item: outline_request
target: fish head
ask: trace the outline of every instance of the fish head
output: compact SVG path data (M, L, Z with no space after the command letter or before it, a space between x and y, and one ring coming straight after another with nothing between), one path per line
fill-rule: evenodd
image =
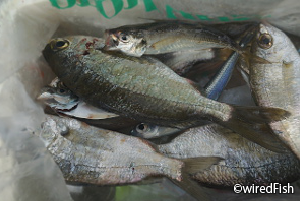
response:
M66 135L68 132L68 127L62 122L58 122L55 118L49 117L48 117L45 119L47 120L42 123L41 128L42 128L39 134L40 139L44 142L45 146L47 147L51 144L58 138L62 135Z
M134 32L123 30L116 29L106 30L106 50L111 51L120 51L128 55L138 57L142 56L146 50L147 46L147 42L146 41L142 35L136 32Z
M44 49L42 53L46 60L55 72L55 68L59 68L62 64L66 64L66 61L70 62L70 60L75 59L81 56L85 56L90 54L92 51L97 50L101 50L105 45L105 43L103 39L99 38L84 36L70 36L68 37L51 39Z
M60 138L66 138L69 136L74 136L78 134L80 132L84 132L84 128L82 128L81 122L77 121L74 119L69 118L65 117L61 117L49 115L48 114L46 119L42 124L40 133L38 134L40 138L44 143L47 148L50 144L51 144L56 140Z
M145 123L141 123L137 125L131 132L132 135L137 137L146 138L146 139L151 138L159 137L159 126L151 124Z
M78 104L79 100L79 98L61 82L60 82L58 83L57 83L56 87L46 86L48 87L43 87L40 94L36 99L40 101L54 109L63 110L69 110L73 108Z
M287 49L292 45L290 41L286 35L279 29L269 24L263 23L262 22L259 26L259 30L257 35L256 38L256 43L253 43L252 47L252 51L254 51L256 55L257 56L262 58L270 62L271 63L277 63L284 60L288 57L287 53Z

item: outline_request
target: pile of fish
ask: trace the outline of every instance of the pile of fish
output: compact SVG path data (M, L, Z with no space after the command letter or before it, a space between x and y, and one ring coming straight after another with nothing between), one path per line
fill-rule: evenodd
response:
M274 182L288 183L300 179L300 88L300 56L290 39L281 30L268 24L256 23L246 23L238 25L218 25L212 26L176 21L160 21L152 23L137 25L129 25L107 30L104 38L85 36L72 36L52 39L44 49L43 55L57 77L47 87L43 88L38 99L48 106L48 116L38 133L60 168L67 182L78 184L115 185L150 183L166 176L197 199L209 199L201 186L220 188L232 187L236 184L249 185L253 184L264 185ZM251 89L256 106L240 106L223 103L218 101L229 81L237 85L241 82L247 83Z

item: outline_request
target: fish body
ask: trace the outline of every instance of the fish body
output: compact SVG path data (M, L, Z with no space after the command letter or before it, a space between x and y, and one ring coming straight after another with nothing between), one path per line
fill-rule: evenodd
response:
M221 187L232 187L238 183L242 185L265 185L274 182L285 183L294 181L300 178L300 163L297 159L291 152L287 153L277 153L266 149L244 138L232 131L217 124L211 124L203 126L191 128L175 138L170 143L158 145L159 151L167 156L172 158L181 159L205 156L205 155L214 156L219 156L225 160L213 166L206 170L192 173L192 177L200 183L208 186Z
M250 83L253 95L258 105L269 107L276 107L284 109L291 112L291 116L281 121L271 123L270 126L272 130L298 157L300 160L300 80L300 56L290 39L279 29L270 25L261 24L259 32L256 39L257 40L252 47L256 55L270 61L270 64L259 64L255 62L251 62L250 71Z
M157 152L148 142L141 139L130 136L120 134L112 131L101 129L87 125L74 119L57 117L53 116L48 116L46 120L42 125L42 129L39 135L44 142L47 148L53 156L54 160L58 165L62 171L66 181L70 182L85 183L101 185L108 185L132 183L138 182L147 177L152 176L165 176L180 181L181 179L181 170L184 165L181 161L174 159L170 159Z
M193 66L195 64L198 62L205 61L213 59L218 61L221 60L221 61L226 60L222 57L226 56L227 52L223 51L219 51L213 50L212 49L204 52L201 50L178 51L169 53L154 55L148 55L156 58L169 67L175 72L180 75L183 75L189 71ZM200 57L198 56L201 55Z
M207 196L203 191L202 187L197 185L187 174L185 170L203 170L218 162L222 159L218 157L205 157L190 159L182 161L165 157L163 154L157 152L156 148L150 143L142 139L131 136L125 135L119 133L90 126L71 118L64 118L53 116L48 116L46 120L42 125L42 129L38 134L60 168L67 182L77 184L83 183L87 184L104 185L120 185L140 182L147 177L163 176L167 177L177 185L199 200L207 200Z
M253 130L253 124L257 123L270 122L282 119L289 115L287 112L281 109L256 107L244 107L232 106L207 99L184 78L181 77L162 63L157 60L150 57L130 57L124 54L108 53L103 50L104 45L102 40L97 38L78 36L61 39L53 39L46 47L43 53L47 61L55 73L63 82L68 87L80 98L84 101L96 107L102 108L110 112L129 117L143 122L156 124L171 127L185 128L197 124L200 122L210 120L221 124L264 146L269 146L269 139L264 139L259 130Z
M169 22L159 22L136 25L128 25L112 29L106 30L107 39L106 42L106 46L107 50L118 50L123 52L128 55L138 57L144 54L148 55L155 54L161 54L179 51L202 50L204 56L203 59L207 58L207 54L205 52L214 48L229 48L235 51L242 52L238 45L226 35L216 29L207 26L176 22ZM198 57L201 58L201 52Z
M230 79L235 66L240 56L238 52L234 52L226 61L221 67L214 77L205 85L204 90L205 96L210 99L214 100L218 100L220 96ZM246 34L241 40L239 44L240 47L243 48L247 46L256 34L256 27L250 27L246 32Z

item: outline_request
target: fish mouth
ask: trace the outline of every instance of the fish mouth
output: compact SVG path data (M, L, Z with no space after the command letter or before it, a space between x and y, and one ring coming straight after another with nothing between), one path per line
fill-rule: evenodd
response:
M107 37L106 41L105 42L105 50L116 50L118 45L119 45L119 41L117 36L114 34L109 34Z

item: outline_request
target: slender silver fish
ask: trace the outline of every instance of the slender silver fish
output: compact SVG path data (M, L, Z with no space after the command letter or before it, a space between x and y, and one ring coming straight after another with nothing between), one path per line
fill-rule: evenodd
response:
M240 56L238 52L234 52L228 59L221 67L213 78L205 85L204 89L204 93L207 98L214 100L218 100L220 96L230 79L235 66ZM257 31L256 27L250 27L246 32L245 36L240 40L239 46L242 48L246 47L254 37Z
M228 129L216 124L201 126L202 127L191 128L180 135L167 144L158 145L159 151L168 157L180 159L199 157L208 155L211 156L219 156L225 160L216 165L211 166L210 168L204 171L194 172L190 172L197 181L208 186L221 187L232 187L236 184L247 185L266 185L270 183L278 182L282 184L284 183L296 181L300 178L300 163L295 156L291 152L287 153L278 153L270 151L254 143L253 143Z
M106 46L107 50L118 50L123 52L128 55L138 57L144 54L150 55L153 54L159 54L179 51L202 50L203 54L198 55L199 58L204 55L203 59L207 59L206 51L215 48L229 48L241 53L243 52L239 46L231 38L214 28L198 24L194 24L179 22L166 21L164 22L159 22L135 25L127 25L112 29L106 30L107 39L106 42Z
M170 135L178 132L182 130L180 129L168 127L162 127L157 125L145 123L140 123L133 128L130 133L134 136L141 137L146 139L157 138L167 135Z
M194 183L185 172L187 170L203 170L220 161L220 157L206 157L190 159L184 161L168 158L156 151L155 147L148 142L142 139L86 125L86 124L71 118L64 118L53 116L48 116L46 120L42 125L42 129L38 134L51 154L63 173L65 180L71 183L81 183L101 185L118 185L123 184L136 183L148 177L159 176L165 176L173 180L172 181L198 198L207 196L201 194L202 192L200 187L193 186L189 187L190 183Z
M235 131L253 141L276 151L281 150L282 146L280 146L271 139L262 134L259 124L266 122L271 122L281 120L290 114L284 110L276 108L256 107L239 107L217 102L206 98L185 79L176 74L176 73L159 61L150 57L130 57L120 53L108 53L103 50L104 45L104 41L98 38L79 36L71 36L63 39L60 38L51 40L45 48L43 52L44 56L57 76L62 80L65 85L84 101L96 107L102 108L110 112L126 116L144 122L171 127L185 128L193 126L208 120L216 122L225 126Z
M290 117L281 121L270 123L270 126L273 131L298 157L300 160L300 56L290 39L279 29L269 24L260 24L260 29L256 39L257 40L252 47L255 54L271 62L270 64L260 64L255 61L251 62L250 71L250 82L253 95L258 105L269 107L278 107L286 110L292 113Z

